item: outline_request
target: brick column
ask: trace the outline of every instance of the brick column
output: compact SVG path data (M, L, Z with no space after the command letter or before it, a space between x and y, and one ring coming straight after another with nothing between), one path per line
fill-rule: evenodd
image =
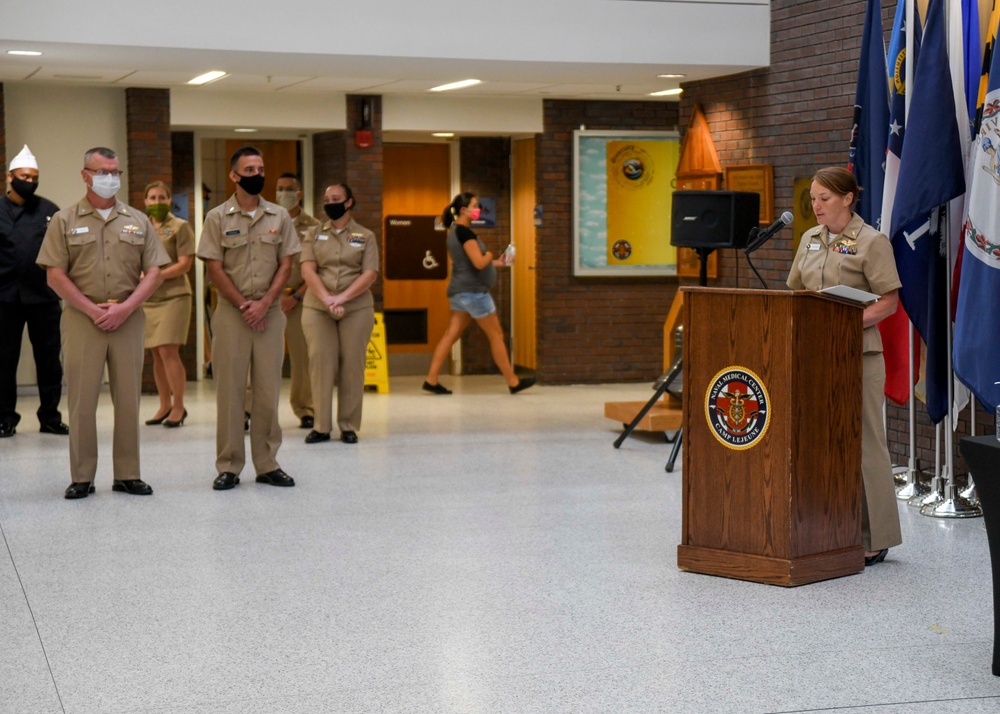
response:
M143 190L148 183L158 179L170 185L172 181L172 164L170 118L170 100L169 89L127 88L126 93L127 148L128 166L127 182L128 186L128 203L138 208L143 208ZM121 147L113 147L119 151Z

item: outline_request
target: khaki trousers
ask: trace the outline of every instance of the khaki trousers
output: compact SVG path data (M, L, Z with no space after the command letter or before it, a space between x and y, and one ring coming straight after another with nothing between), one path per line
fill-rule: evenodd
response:
M290 402L294 415L300 419L314 415L308 356L308 350L302 326L302 319L303 307L299 302L290 312L286 313L287 323L285 331L285 337L289 356L291 380L290 389Z
M883 418L885 371L882 353L865 353L863 359L862 472L862 543L866 550L875 551L899 545L902 541L895 489Z
M98 455L96 412L106 364L108 370L114 417L113 444L113 479L118 480L140 479L139 456L139 404L143 360L144 312L139 308L116 330L108 332L96 327L88 316L67 305L62 314L61 329L64 370L68 386L69 438L71 478L73 482L92 482L96 474Z
M285 317L276 301L266 315L266 329L261 333L254 332L245 322L241 312L227 301L220 300L213 317L212 363L217 395L217 471L240 474L246 462L244 429L243 427L248 375L252 396L249 400L251 456L257 475L279 469L276 456L282 441L282 434L278 418L278 409L284 346Z
M367 349L374 324L374 308L366 307L346 313L341 319L335 319L330 313L310 308L303 309L302 323L309 350L310 373L317 414L314 430L321 433L332 432L332 403L334 386L337 385L337 426L342 431L359 431L361 422Z

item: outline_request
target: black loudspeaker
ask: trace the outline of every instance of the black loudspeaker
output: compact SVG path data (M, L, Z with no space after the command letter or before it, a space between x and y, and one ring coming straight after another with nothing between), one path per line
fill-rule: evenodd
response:
M681 191L673 192L671 245L692 248L745 248L751 229L759 226L760 195L752 192L717 191Z

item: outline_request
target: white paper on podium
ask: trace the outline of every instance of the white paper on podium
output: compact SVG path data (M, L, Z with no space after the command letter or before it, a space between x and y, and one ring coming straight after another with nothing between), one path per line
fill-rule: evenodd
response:
M879 295L846 286L842 286L838 285L822 289L820 293L827 294L856 302L862 304L866 304L874 302L881 298Z

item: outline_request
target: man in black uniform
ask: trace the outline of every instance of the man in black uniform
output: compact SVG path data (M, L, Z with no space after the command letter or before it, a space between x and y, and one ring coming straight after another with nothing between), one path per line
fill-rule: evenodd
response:
M7 175L8 191L0 200L0 336L0 426L0 438L13 436L21 416L16 412L17 390L17 372L24 329L26 324L35 360L40 401L37 413L42 433L67 435L69 431L59 412L63 374L60 359L60 324L61 308L58 295L48 287L46 273L35 262L50 219L60 209L50 201L35 194L39 174L36 160L27 145L10 163Z

